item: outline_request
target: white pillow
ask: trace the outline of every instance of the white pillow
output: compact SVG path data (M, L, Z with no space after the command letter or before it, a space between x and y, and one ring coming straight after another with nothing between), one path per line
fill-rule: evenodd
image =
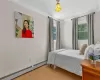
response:
M93 53L94 53L94 45L92 44L93 45L89 45L85 50L85 54L84 52L85 59L88 59L88 54Z
M96 55L100 55L100 43L96 43L98 44L95 44L94 49L94 54Z
M80 55L84 55L85 51L86 47L87 49L87 44L83 44L80 49Z
M98 42L96 45L95 43L94 49L100 49L100 44Z
M100 55L100 49L94 49L94 54L96 55Z

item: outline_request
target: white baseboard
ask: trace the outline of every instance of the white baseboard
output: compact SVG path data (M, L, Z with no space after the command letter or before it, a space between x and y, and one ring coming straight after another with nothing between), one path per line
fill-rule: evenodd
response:
M12 80L17 77L22 75L33 70L46 64L47 64L47 61L42 61L44 62L41 62L32 66L29 67L19 71L14 73L1 78L0 79L1 80Z

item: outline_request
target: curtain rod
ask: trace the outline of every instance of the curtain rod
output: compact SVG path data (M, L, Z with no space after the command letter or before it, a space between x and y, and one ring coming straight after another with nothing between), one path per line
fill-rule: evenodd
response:
M56 21L60 21L52 18L53 17L48 16L49 19L49 17Z
M88 15L89 14L85 14L85 15L77 17L75 18L80 18ZM73 17L71 20L74 19ZM95 14L95 12L92 13Z

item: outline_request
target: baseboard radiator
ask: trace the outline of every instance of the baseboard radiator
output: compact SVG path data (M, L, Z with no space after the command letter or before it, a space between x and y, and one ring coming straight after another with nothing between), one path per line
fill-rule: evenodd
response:
M28 67L17 72L11 74L4 77L0 78L0 80L12 80L26 73L31 71L44 65L47 64L47 61L42 61L44 62L41 62L32 66Z

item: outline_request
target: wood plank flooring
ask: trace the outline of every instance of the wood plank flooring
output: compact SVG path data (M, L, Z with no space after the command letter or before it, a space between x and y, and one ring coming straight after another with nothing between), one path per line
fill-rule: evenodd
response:
M35 70L33 70L33 71L23 75L13 80L82 80L82 78L81 77L71 73L65 70L58 68L55 69L55 70L52 68L48 66L44 66L39 68Z

